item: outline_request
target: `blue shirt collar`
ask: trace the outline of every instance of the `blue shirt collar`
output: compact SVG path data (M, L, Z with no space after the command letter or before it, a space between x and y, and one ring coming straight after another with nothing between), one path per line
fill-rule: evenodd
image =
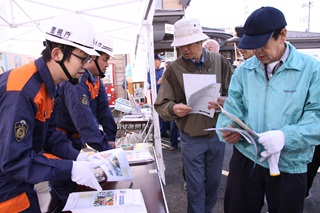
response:
M201 70L203 65L206 52L205 51L203 47L202 50L202 55L200 59L200 62L195 61L197 60L191 59L189 60L198 68L196 69L200 69Z
M97 76L93 76L89 70L85 70L88 72L89 76L88 78L89 78L93 85L98 79Z

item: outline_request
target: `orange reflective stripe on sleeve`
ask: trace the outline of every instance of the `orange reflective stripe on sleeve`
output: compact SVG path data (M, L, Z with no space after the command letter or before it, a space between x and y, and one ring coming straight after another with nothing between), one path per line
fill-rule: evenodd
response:
M56 127L56 130L59 130L65 133L66 135L67 133L67 131L59 127Z
M52 154L48 153L43 153L44 156L50 159L57 159L61 160L62 159Z
M20 212L29 208L30 207L30 203L26 193L25 192L9 200L2 202L0 202L0 212Z

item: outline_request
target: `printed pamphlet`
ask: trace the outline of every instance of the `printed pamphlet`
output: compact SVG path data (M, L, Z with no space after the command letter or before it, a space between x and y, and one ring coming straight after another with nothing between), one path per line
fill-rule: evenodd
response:
M225 131L236 132L240 133L242 136L246 141L254 146L255 154L256 154L255 159L255 163L258 157L258 150L256 142L257 141L259 137L257 133L253 131L250 127L245 124L245 123L235 116L234 116L228 112L220 105L219 106L220 108L222 113L224 114L232 120L242 128L244 129L236 128L211 128L203 130L205 131L213 131L215 130L223 132Z
M213 118L215 111L214 109L208 109L209 101L217 101L219 94L221 84L216 83L216 75L210 74L188 74L184 73L183 75L184 87L187 101L187 105L191 106L193 110L189 113L196 113L204 115Z
M107 182L133 180L128 160L126 154L123 149L119 148L115 148L117 149L113 149L96 153L89 156L88 155L88 160L92 161L96 160L100 160L104 163L100 166L108 178L107 177Z
M95 191L77 192L69 194L68 199L63 211L71 211L77 213L81 213L93 211L94 212L126 213L128 212L133 213L147 213L147 212L143 197L140 189L121 189L117 190L104 190L100 192Z

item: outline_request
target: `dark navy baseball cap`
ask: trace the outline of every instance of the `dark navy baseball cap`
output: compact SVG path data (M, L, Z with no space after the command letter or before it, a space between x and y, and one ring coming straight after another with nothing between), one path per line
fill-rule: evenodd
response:
M238 27L235 27L234 32L235 30L234 35L232 38L226 40L227 45L233 44L234 43L238 43L243 35L244 33L244 27L240 26L236 26Z
M244 34L237 45L241 49L246 49L251 50L258 49L266 45L266 44L272 36L275 30L284 28L287 24L283 13L279 10L273 7L261 7L253 12L247 19L244 26Z
M155 54L154 57L155 60L162 60L162 59L159 54Z

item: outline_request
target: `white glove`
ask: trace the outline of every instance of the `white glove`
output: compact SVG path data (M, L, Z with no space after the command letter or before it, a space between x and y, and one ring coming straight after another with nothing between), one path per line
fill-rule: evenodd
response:
M268 159L269 168L270 172L270 176L276 176L280 175L280 170L279 172L278 164L280 156L280 152L273 154L272 155L265 151L264 150L261 154L260 162L265 161L263 160Z
M92 161L94 162L86 161L73 161L73 165L71 173L71 178L73 182L75 182L80 185L84 185L97 190L100 191L102 191L102 189L95 176L93 172L93 169L101 165L102 165L103 162L101 161Z
M278 167L278 164L280 156L280 152L278 152L276 153L271 155L268 159L270 174L270 176L276 176L280 175L280 171Z
M265 151L272 155L273 154L280 152L283 148L285 144L285 137L284 133L280 130L273 130L258 134L259 136L258 142L264 146Z
M261 154L260 162L262 162L267 159L267 158L271 156L271 154L267 153L269 152L264 151L262 152L261 152L260 156Z
M78 156L77 157L76 161L87 161L88 159L88 154L85 152L80 152Z

